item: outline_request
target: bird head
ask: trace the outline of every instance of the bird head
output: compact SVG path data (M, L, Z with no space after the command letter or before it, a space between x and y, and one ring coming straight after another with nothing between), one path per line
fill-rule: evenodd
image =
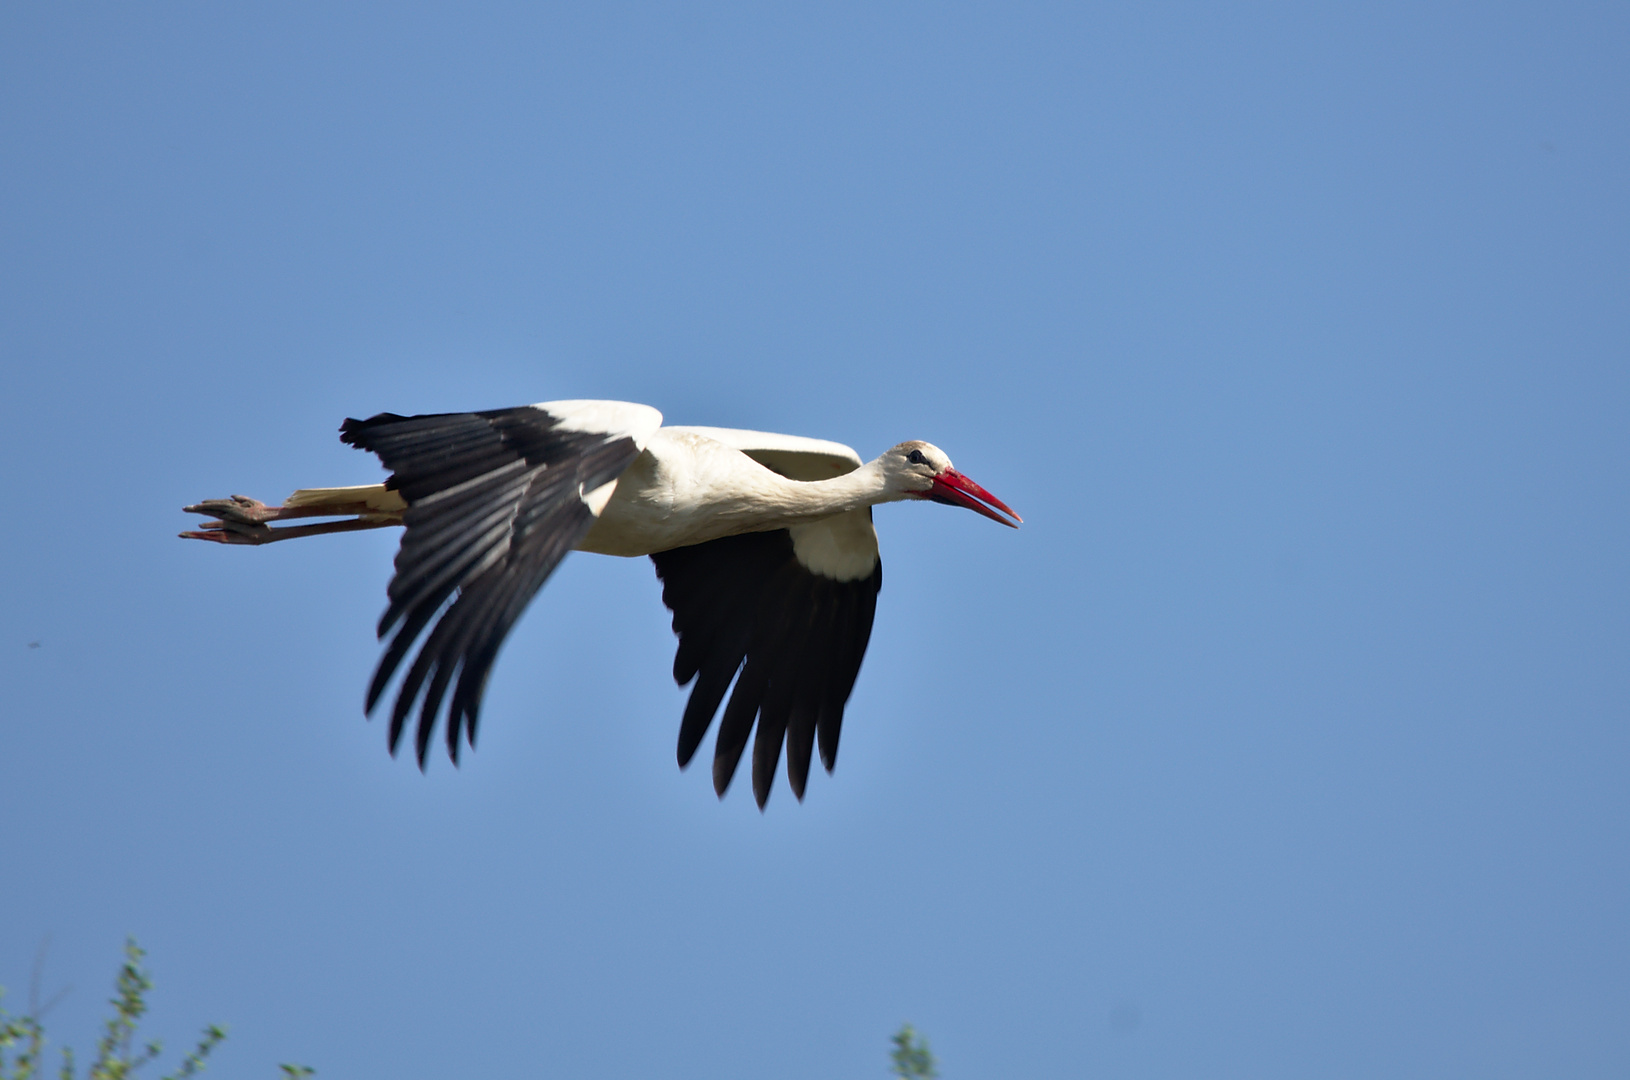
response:
M971 509L995 521L1015 528L1022 519L1004 503L975 482L957 471L946 454L930 443L912 440L897 445L883 455L881 462L890 487L906 498L924 499Z

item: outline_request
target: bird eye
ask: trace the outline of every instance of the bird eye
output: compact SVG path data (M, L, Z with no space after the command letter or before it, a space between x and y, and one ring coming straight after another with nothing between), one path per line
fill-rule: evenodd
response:
M915 449L910 452L907 461L913 464L927 464L926 459L920 449Z

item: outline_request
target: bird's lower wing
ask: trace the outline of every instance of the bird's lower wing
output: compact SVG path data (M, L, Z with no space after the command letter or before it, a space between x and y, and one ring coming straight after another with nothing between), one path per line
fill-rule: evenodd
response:
M827 771L834 767L842 718L869 640L882 576L868 511L859 511L871 560L854 559L834 576L810 568L807 538L784 530L733 536L652 555L679 641L673 675L680 686L696 679L682 720L677 751L681 768L690 762L733 680L736 685L720 722L713 768L714 787L723 796L757 720L753 759L754 795L761 809L766 802L785 738L788 780L801 801L816 740ZM818 547L825 527L817 522L815 538ZM839 533L859 533L858 521Z
M638 456L646 438L660 423L660 414L648 407L615 402L560 402L502 410L413 416L383 414L342 424L342 441L376 454L392 474L386 485L406 502L405 528L388 591L389 605L377 627L381 641L391 635L367 693L370 714L416 641L425 638L399 687L391 716L390 747L395 753L409 713L421 698L415 748L422 768L441 703L451 685L446 741L450 757L457 762L461 732L473 746L482 695L499 648L531 598L590 527L618 477Z

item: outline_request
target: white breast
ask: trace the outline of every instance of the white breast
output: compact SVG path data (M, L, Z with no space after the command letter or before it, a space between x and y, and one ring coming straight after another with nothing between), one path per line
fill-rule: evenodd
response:
M869 509L852 511L815 522L791 527L795 555L801 565L813 573L841 582L855 581L870 576L877 564L879 551L876 534Z

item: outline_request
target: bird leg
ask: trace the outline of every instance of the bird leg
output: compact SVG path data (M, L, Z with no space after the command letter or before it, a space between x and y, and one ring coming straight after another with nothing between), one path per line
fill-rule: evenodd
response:
M397 512L383 512L363 501L329 502L295 506L268 506L257 500L234 494L230 499L215 499L184 507L185 512L216 516L215 520L206 521L199 530L180 533L181 537L231 544L256 545L305 536L402 525L401 514ZM272 528L270 522L298 518L343 516L345 520Z

